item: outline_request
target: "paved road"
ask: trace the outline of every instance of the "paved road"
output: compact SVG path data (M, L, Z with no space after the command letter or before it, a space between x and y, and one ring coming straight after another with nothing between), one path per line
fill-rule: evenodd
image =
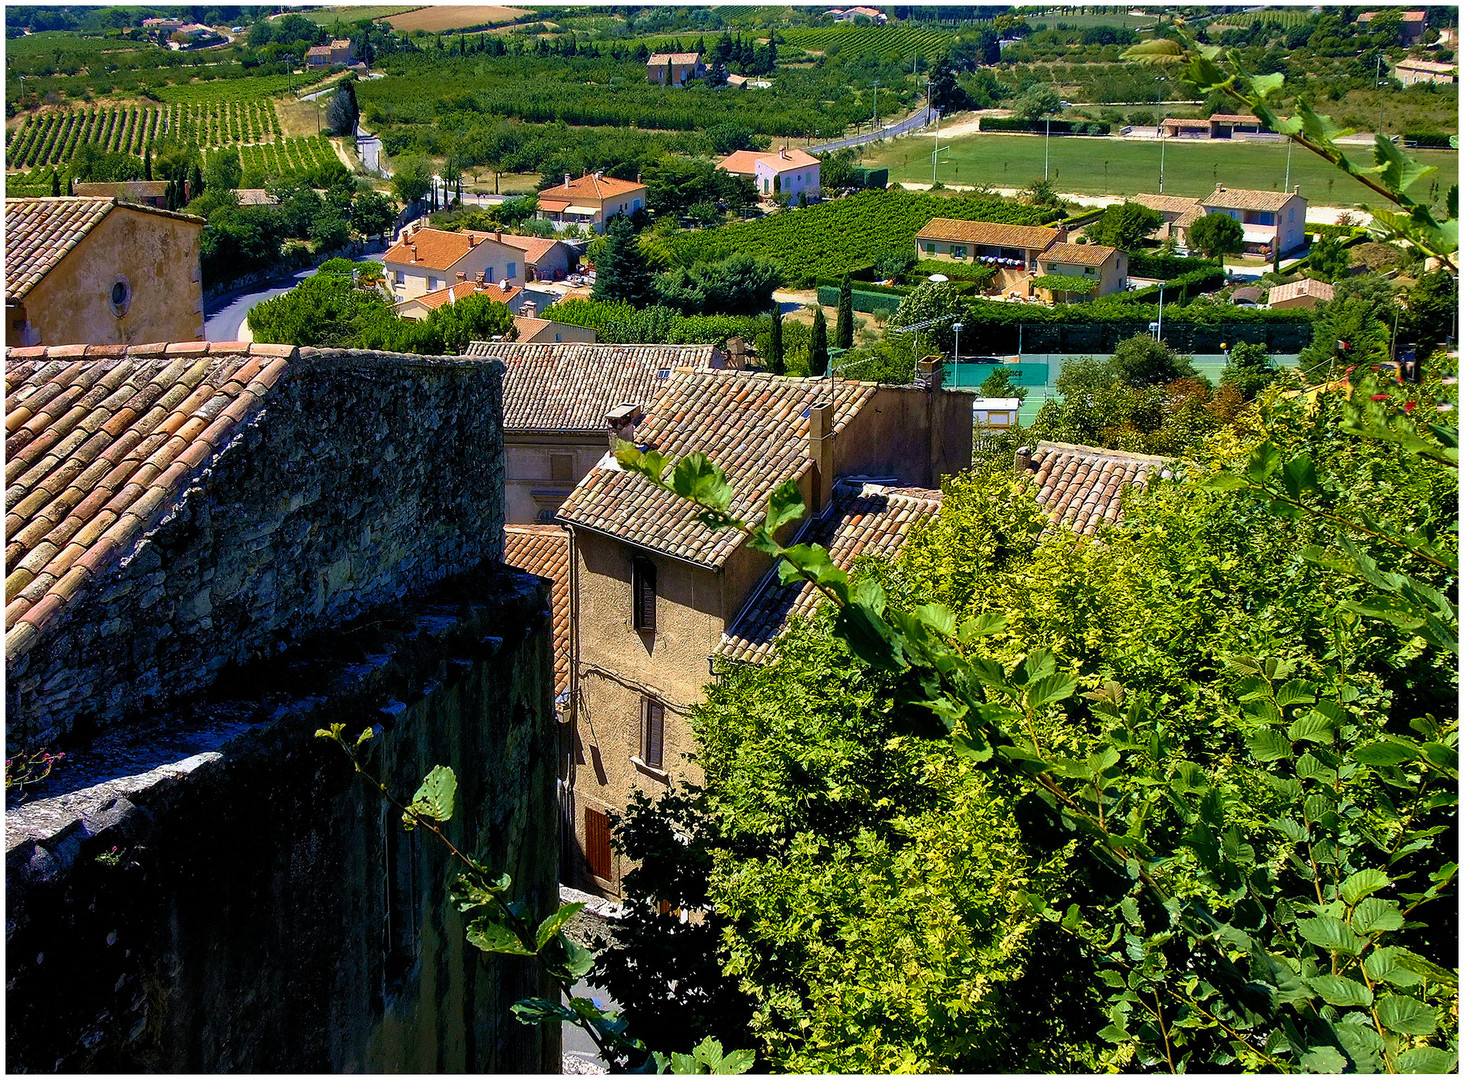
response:
M877 130L824 144L807 148L808 152L818 154L855 146L883 139L897 137L926 126L934 121L935 114L926 106L904 120L892 125L887 125Z
M282 275L272 284L249 292L225 294L210 303L205 313L205 341L233 341L249 339L246 324L247 314L257 304L288 291L317 272L317 268L310 268L288 275ZM369 246L367 251L355 257L355 261L378 261L383 247L377 242Z

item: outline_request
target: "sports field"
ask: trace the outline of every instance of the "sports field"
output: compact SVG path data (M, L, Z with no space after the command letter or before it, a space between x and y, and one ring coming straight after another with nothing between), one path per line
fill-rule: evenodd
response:
M944 184L1019 188L1044 175L1044 143L1049 143L1049 170L1056 189L1065 193L1127 195L1158 192L1161 150L1157 141L1073 136L1046 138L1038 135L979 133L941 141L939 180ZM1283 143L1197 142L1169 139L1164 148L1164 194L1203 198L1218 184L1281 191L1286 178L1287 148ZM1290 179L1314 205L1371 205L1382 202L1375 194L1319 158L1298 149L1292 149ZM889 167L891 181L931 182L931 154L936 140L927 135L898 139L866 154L862 164ZM1451 151L1415 151L1424 163L1438 167L1439 173L1422 181L1411 194L1426 197L1435 178L1440 201L1458 180L1458 153ZM1368 166L1372 164L1372 149L1359 145L1348 152Z

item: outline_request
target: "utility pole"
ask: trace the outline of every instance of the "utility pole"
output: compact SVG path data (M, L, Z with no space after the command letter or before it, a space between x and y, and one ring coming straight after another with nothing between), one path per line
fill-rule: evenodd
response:
M1164 165L1165 142L1166 142L1161 124L1161 129L1159 138L1161 146L1161 158L1159 174L1159 193L1163 195L1164 189L1164 174L1165 170Z
M1380 92L1379 97L1377 130L1376 133L1377 137L1381 138L1383 134L1382 119L1384 97ZM1384 57L1380 51L1378 58L1377 70L1375 77L1375 89L1379 89L1383 86L1383 81L1381 77L1381 69Z
M874 107L873 126L871 131L878 131L878 93L879 83L877 79L873 82Z
M1046 133L1044 141L1044 180L1048 179L1050 136L1050 124L1051 120L1050 115L1046 118Z

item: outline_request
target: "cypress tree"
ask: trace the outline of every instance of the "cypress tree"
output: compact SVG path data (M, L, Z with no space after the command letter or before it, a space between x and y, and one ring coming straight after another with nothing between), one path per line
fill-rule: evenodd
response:
M847 271L843 276L839 289L835 335L835 345L841 349L849 349L853 346L854 326L852 300L852 289L850 276Z
M153 178L151 145L149 142L145 148L144 169L144 178L150 182Z
M61 193L59 175L59 169L53 169L51 180L51 195L54 197L59 197Z
M783 323L783 317L781 305L775 303L772 313L772 323L769 350L769 369L772 373L781 375L786 373L786 366L784 362L782 329Z
M820 306L816 311L814 319L809 350L809 370L812 375L819 376L826 374L829 362L826 319Z
M596 263L596 281L592 295L595 300L628 302L634 305L646 305L654 299L654 288L651 270L629 220L623 216L617 216L606 226L604 250Z

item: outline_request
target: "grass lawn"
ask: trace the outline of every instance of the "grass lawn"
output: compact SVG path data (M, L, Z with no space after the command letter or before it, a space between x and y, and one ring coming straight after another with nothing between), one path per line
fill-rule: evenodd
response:
M1126 195L1157 192L1161 149L1158 143L1095 137L1055 137L1050 140L1050 173L1057 190L1068 193ZM1219 182L1235 187L1281 190L1285 179L1287 148L1282 144L1185 142L1174 138L1164 148L1165 194L1193 197L1207 196ZM942 183L1021 188L1043 175L1045 138L1033 135L979 133L940 143L951 148L942 154L939 175ZM1315 156L1293 148L1290 177L1313 205L1373 205L1383 202L1368 189ZM865 156L862 165L889 168L891 181L930 182L932 138L916 136L893 141ZM1437 179L1439 200L1458 179L1458 153L1451 151L1417 151L1420 160L1440 170L1413 190L1415 197L1427 195L1432 179ZM1371 148L1356 147L1354 156L1371 164Z
M1059 25L1085 29L1102 26L1136 29L1154 28L1158 21L1158 15L1132 15L1124 10L1115 10L1110 12L1064 13L1036 16L1026 15L1025 19L1036 31Z

